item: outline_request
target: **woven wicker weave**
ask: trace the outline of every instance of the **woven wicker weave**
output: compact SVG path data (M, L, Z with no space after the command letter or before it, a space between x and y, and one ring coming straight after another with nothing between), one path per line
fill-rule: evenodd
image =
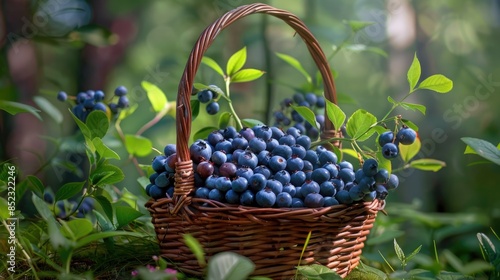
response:
M329 267L344 277L358 264L364 242L372 227L377 214L384 206L384 202L377 200L370 202L311 209L258 208L227 204L193 197L194 185L194 173L189 151L188 142L191 130L191 119L190 96L195 75L205 52L222 29L239 19L251 14L260 13L271 15L281 19L293 28L303 39L323 78L325 98L337 104L334 84L329 65L317 41L301 20L291 13L263 4L258 3L239 7L226 13L205 29L198 39L190 55L179 85L177 100L177 157L174 195L172 199L168 198L148 201L146 205L151 214L160 247L161 255L174 263L182 272L200 276L204 271L183 241L183 234L189 233L199 240L205 250L207 258L220 252L232 251L250 258L256 265L255 275L261 275L279 279L289 279L293 276L307 237L310 231L311 237L302 259L301 265L314 264L321 264ZM321 137L326 138L341 136L327 119Z

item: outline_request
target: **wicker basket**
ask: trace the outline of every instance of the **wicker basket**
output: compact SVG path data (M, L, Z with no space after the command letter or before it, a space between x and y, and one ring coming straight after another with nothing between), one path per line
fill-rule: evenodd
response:
M191 130L191 119L190 96L194 78L205 52L222 29L239 19L251 14L262 13L274 16L283 20L302 37L323 77L325 97L336 104L335 88L329 65L317 41L301 20L291 13L263 4L258 3L239 7L226 13L203 31L192 50L179 85L177 100L177 156L174 198L152 199L145 204L151 214L161 251L161 256L171 261L185 274L202 275L204 268L199 266L194 256L183 240L183 234L189 233L200 241L208 258L220 252L232 251L250 258L256 265L255 275L261 275L279 279L289 279L293 277L308 234L312 233L300 265L321 264L329 267L344 277L358 264L364 243L372 227L377 214L384 206L384 202L377 200L370 202L311 209L260 208L226 204L201 198L194 198L194 173L189 151L188 142ZM340 137L340 133L336 131L331 122L326 120L322 138Z

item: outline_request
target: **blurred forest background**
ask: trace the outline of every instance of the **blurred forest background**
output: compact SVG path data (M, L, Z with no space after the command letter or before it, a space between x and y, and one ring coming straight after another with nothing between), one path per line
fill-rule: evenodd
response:
M361 107L380 117L390 108L387 97L400 98L408 92L406 73L416 52L422 64L422 78L439 72L454 81L454 88L451 93L441 95L423 91L414 95L407 101L427 105L427 115L409 111L397 111L418 125L423 157L444 160L448 166L436 173L412 170L399 174L402 182L399 189L388 197L389 205L394 202L419 203L424 211L450 213L478 213L489 221L489 226L498 226L500 219L499 165L489 164L469 165L480 158L464 154L465 145L459 138L467 136L486 139L496 145L500 142L500 76L498 42L500 34L500 0L430 1L383 0L288 1L262 1L292 12L304 21L319 41L328 57L351 33L344 20L373 21L372 25L348 39L347 44L331 61L331 66L338 74L336 81L341 108L349 115ZM155 115L140 82L146 80L159 86L171 101L175 100L179 81L192 46L203 29L226 11L254 1L234 0L144 0L46 0L40 1L18 0L3 0L0 9L0 99L22 102L34 106L33 97L44 96L63 112L65 121L57 126L45 113L43 122L28 114L12 116L0 111L0 160L14 159L23 175L36 174L54 189L78 175L64 171L64 161L82 164L72 153L77 139L72 136L76 128L67 110L68 105L56 101L56 93L61 89L71 95L90 89L103 89L109 96L119 84L128 87L130 103L140 105L134 118L128 118L122 124L123 130L133 133ZM267 109L267 90L272 90L270 108L277 108L282 98L293 96L293 89L306 81L299 73L279 59L274 53L279 52L294 56L312 73L317 70L304 44L284 22L268 16L253 15L234 24L219 35L207 54L224 66L228 56L246 45L248 50L247 66L265 70L265 76L255 82L238 84L233 89L235 107L242 117L271 121L272 115ZM153 140L153 146L161 151L166 144L175 143L175 119L167 116L143 135ZM52 151L52 145L39 135L48 135L66 140L66 154L58 157L58 163L49 168L40 168ZM121 160L127 178L118 185L139 194L138 172L130 161ZM223 80L207 67L201 66L196 81L223 87ZM193 126L199 128L217 121L216 117L204 115ZM360 51L362 46L379 48L385 52ZM143 164L150 164L152 155L137 159ZM110 137L108 145L119 144ZM128 157L124 148L122 158Z

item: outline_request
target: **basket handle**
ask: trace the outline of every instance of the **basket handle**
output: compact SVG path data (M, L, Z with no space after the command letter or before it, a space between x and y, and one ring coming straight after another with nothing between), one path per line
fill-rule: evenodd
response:
M191 93L195 76L204 54L219 33L225 28L237 20L249 15L259 13L268 14L277 17L284 21L296 31L304 41L322 76L324 85L324 92L325 98L337 105L336 91L329 64L318 42L302 21L296 16L287 11L275 8L266 4L258 3L253 4L244 5L227 12L204 30L198 39L190 54L178 88L176 117L177 145L176 182L174 193L174 202L176 205L175 209L170 210L175 214L186 202L190 193L194 188L194 172L192 166L188 144L191 131L191 125L192 117L190 103ZM335 128L328 118L325 118L325 125L321 135L322 139L327 139L333 137L341 137L339 133Z

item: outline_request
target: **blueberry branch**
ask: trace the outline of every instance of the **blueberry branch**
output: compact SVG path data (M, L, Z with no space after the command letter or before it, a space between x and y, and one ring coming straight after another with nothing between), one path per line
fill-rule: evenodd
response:
M227 101L232 115L236 123L236 128L238 131L242 129L244 127L243 126L240 119L236 113L232 104L232 102L230 98L230 83L231 83L230 79L231 78L226 76L225 79L226 90L225 94L222 95Z

